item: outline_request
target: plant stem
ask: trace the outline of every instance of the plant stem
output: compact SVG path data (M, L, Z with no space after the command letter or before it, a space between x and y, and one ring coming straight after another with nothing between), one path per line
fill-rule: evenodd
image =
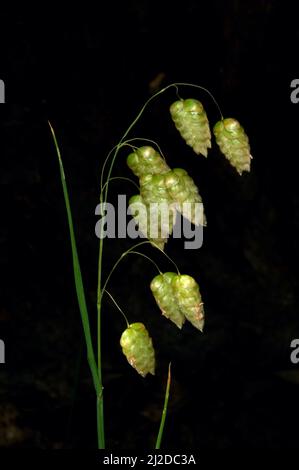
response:
M122 315L126 322L127 326L128 329L129 327L129 322L125 314L122 310L118 304L115 300L113 296L106 290L105 291L105 292L110 298L113 302L114 304Z
M136 187L139 192L140 187L139 189L139 187L132 179L124 177L112 177L111 176L110 181L115 180L122 180L130 182ZM108 182L106 180L106 182L103 186L102 191L103 192Z
M97 349L98 371L98 376L99 380L100 390L97 397L97 421L98 441L98 445L99 449L105 449L104 422L104 410L103 395L102 372L101 347L101 313L102 293L101 289L102 275L102 269L103 247L103 237L101 236L100 241L99 251L98 274L97 304ZM102 235L102 226L101 228L101 235ZM101 197L102 200L102 194Z
M155 447L156 450L160 449L161 442L163 434L165 422L167 411L169 397L169 393L171 381L171 363L169 363L168 371L168 375L166 388L165 395L164 404L162 413L160 425L158 434Z
M161 273L161 271L158 266L151 258L144 254L133 250L141 245L147 243L151 243L147 241L145 241L135 245L122 254L115 263L107 277L102 289L102 293L104 292L109 281L111 276L118 265L122 260L124 257L131 253L139 255L147 259L152 262L153 265L155 266L159 273Z

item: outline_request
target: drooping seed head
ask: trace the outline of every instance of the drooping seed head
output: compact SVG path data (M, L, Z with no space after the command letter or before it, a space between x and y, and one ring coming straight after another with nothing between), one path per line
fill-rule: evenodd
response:
M137 149L133 152L127 157L127 164L136 176L141 177L147 174L157 174L165 172L169 170L169 168L165 161L157 151L153 147L149 146L144 146Z
M249 139L240 123L236 119L230 118L226 118L216 123L213 129L217 144L218 144L222 152L229 161L232 166L235 167L239 174L241 175L243 171L250 171L250 166L252 157L250 151Z
M170 196L175 203L178 211L182 213L182 215L196 225L206 225L206 220L201 196L200 195L198 189L193 180L184 169L176 168L164 174L165 185Z
M177 327L181 329L184 322L185 322L185 318L178 305L174 294L174 290L172 284L173 279L175 278L176 274L172 272L168 272L163 274L157 275L152 281L150 285L151 290L158 305L163 315L177 325Z
M172 282L179 307L189 322L190 321L198 330L203 331L204 323L204 311L203 304L200 293L198 285L194 278L188 275L176 275Z
M131 366L135 368L138 373L144 377L150 372L153 376L155 373L155 354L151 339L147 330L142 323L133 323L123 332L120 341L123 352Z
M139 194L131 197L129 201L129 211L138 225L138 229L145 238L148 238L152 245L164 251L164 246L167 241L167 237L163 237L161 229L159 226L159 219L154 220L150 213L148 206L144 202L143 197ZM151 237L152 233L156 233L155 238ZM153 225L156 224L155 231Z
M195 153L204 155L206 158L208 150L211 146L211 134L208 119L202 103L194 99L187 99L174 102L170 107L170 113L176 127L187 144L192 147Z

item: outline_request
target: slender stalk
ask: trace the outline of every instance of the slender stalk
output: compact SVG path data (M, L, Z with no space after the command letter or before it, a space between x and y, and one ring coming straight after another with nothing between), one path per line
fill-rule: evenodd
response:
M183 86L200 89L204 91L210 96L217 108L220 114L221 118L222 121L223 119L223 115L220 107L217 101L213 95L209 90L202 86L193 84L181 82L177 82L171 86L173 86L179 87L177 86Z
M113 296L108 292L110 291L105 290L106 294L108 295L124 318L126 322L127 326L128 329L129 327L129 322L125 314L118 304L115 300Z
M98 374L100 387L100 391L97 397L97 421L98 441L98 445L99 449L105 449L104 421L104 408L103 395L102 372L101 345L101 315L102 293L101 289L102 275L102 268L103 248L102 223L101 230L101 234L99 250L98 273L97 305L97 346Z
M171 363L169 363L168 371L168 375L166 388L164 402L163 410L162 412L160 425L157 437L155 448L156 450L160 449L165 423L166 416L167 412L169 396L169 393L171 381Z
M155 266L159 273L161 273L161 271L158 266L151 258L144 254L133 250L137 247L145 243L150 243L147 241L136 244L132 247L122 254L115 263L107 277L102 289L102 292L104 292L109 281L114 271L123 258L129 254L136 254L145 258L152 262L153 265Z
M111 176L110 181L115 180L122 180L130 182L136 187L139 192L140 187L139 189L139 187L132 179L125 177L112 177ZM107 180L103 186L102 190L103 192L107 184Z
M172 258L163 251L159 246L155 245L155 246L173 265L176 269L178 274L180 275L180 272L177 265Z

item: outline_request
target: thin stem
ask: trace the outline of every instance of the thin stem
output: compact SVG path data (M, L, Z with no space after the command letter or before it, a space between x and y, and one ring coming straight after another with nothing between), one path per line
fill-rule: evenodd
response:
M188 83L180 82L178 82L172 85L180 86L184 86L196 88L200 89L206 92L211 98L215 104L221 116L221 120L223 120L223 117L221 109L218 103L211 92L207 89L206 88L199 85L192 84Z
M106 158L103 164L101 172L100 186L101 188L101 196L105 187L107 186L108 182L115 178L108 178L103 186L104 172L105 168L109 159L111 155L116 149L118 150L122 147L127 146L131 147L134 151L138 148L129 144L129 142L133 142L134 141L139 140L155 144L159 151L159 152L164 160L165 161L166 161L165 157L160 147L157 142L151 139L140 137L136 137L127 140L121 143L120 142L111 149ZM127 180L132 181L128 177Z
M164 404L162 413L160 425L158 434L155 447L156 450L160 449L164 428L167 411L168 406L169 394L170 387L171 381L171 363L169 363L168 371L168 375L166 388L165 395Z
M144 254L136 251L134 251L136 247L140 246L140 245L145 243L149 243L147 240L146 242L142 242L135 245L122 254L115 263L107 277L107 278L102 288L102 292L104 292L109 281L113 273L117 267L124 257L131 253L133 253L142 256L152 262L153 264L157 269L160 274L161 272L157 265L151 258Z
M101 312L102 294L101 289L102 269L103 247L103 228L101 223L101 234L99 250L98 273L98 278L97 301L97 345L98 373L100 385L100 391L97 398L97 419L98 441L98 445L99 449L105 449L104 422L104 410L103 395L102 372L101 349Z
M172 258L159 247L160 246L155 245L155 247L159 250L160 250L161 253L174 265L176 269L178 274L180 275L180 272L177 265Z
M135 254L140 256L143 257L151 262L152 262L152 263L156 268L161 275L161 271L156 263L148 256L140 252L136 251L130 251L126 254Z
M113 147L109 152L105 159L104 163L103 163L101 172L100 185L101 191L102 191L104 175L104 171L107 163L109 159L111 154L117 149L117 147L121 146L119 142L118 144Z
M126 177L112 177L111 176L110 181L115 180L122 180L130 182L139 190L140 190L139 186L131 179ZM107 184L107 180L103 186L102 191L103 192Z
M111 294L106 290L105 289L106 295L107 293L109 297L110 297L114 304L123 316L126 322L128 328L129 328L129 324L128 320L126 316L115 300Z
M105 168L111 155L114 151L118 150L122 147L127 145L131 147L132 147L128 142L130 141L123 141L125 142L120 142L113 147L109 152L104 161L103 165L102 165L100 182L101 192L101 194L103 190L103 186L104 174ZM106 186L108 179L107 180L104 186ZM129 140L133 140L135 139L131 139ZM111 178L110 179L111 181Z
M161 148L157 142L151 139L140 137L134 137L136 138L132 138L125 141L126 145L129 141L130 142L137 140L148 142L153 144L158 148L159 152L164 160L165 161L166 161L165 157L161 149Z
M118 152L124 141L126 137L138 121L145 109L152 100L159 95L165 91L173 85L169 85L169 86L159 91L154 95L147 100L147 101L141 109L136 117L125 132L120 140L118 145L115 147L114 154L111 161L108 173L107 180L107 184L105 192L105 196L104 200L105 202L107 201L109 182L115 160L118 154ZM105 162L105 165L107 160L110 156L111 152L110 152Z
M103 395L102 372L101 338L101 315L102 295L104 291L108 281L112 273L111 272L105 283L105 284L102 290L102 271L103 249L103 224L101 224L100 239L99 247L98 270L97 304L97 370L98 374L99 388L97 391L97 422L98 444L98 449L105 449L104 421L104 406ZM138 244L131 248L133 249L145 243L149 243L147 240ZM101 194L101 202L102 200L102 192ZM114 270L116 266L112 269Z

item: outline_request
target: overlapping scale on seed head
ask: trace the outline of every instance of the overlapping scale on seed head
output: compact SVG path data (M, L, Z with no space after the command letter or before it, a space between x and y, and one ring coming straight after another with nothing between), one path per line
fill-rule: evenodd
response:
M149 220L151 232L150 233L151 238L165 238L167 239L172 232L176 217L176 208L167 190L165 183L165 174L149 174L140 178L140 194L148 208Z
M182 328L182 326L185 321L185 317L181 311L177 303L173 290L172 282L176 275L177 274L170 272L165 273L157 275L152 281L150 285L151 290L158 305L162 313L165 317L169 319L176 324L178 328Z
M127 164L136 176L141 177L148 174L158 174L163 173L169 170L169 168L165 161L157 151L153 147L149 146L144 146L137 149L133 152L127 157Z
M141 195L140 194L131 197L129 201L129 206L130 212L133 217L138 224L138 228L144 237L149 239L149 240L154 246L164 250L164 246L167 241L167 237L159 237L160 229L157 223L157 227L153 227L153 225L155 222L154 218L152 218L152 229L150 223L150 212L148 207L145 203ZM151 237L151 233L157 233L157 236L154 238Z
M204 323L204 311L203 304L200 293L198 285L194 278L188 275L177 275L173 282L176 297L181 310L185 316L188 321L192 323L192 325L201 331L203 331Z
M239 174L241 175L243 171L250 171L250 166L252 157L250 154L250 149L249 140L243 128L237 120L232 118L226 118L216 123L213 129L217 144L218 144L222 152L229 161L232 166L235 167Z
M158 202L167 202L171 203L171 201L167 189L165 185L165 179L163 174L148 174L140 178L140 192L146 204Z
M133 323L123 332L120 341L123 352L131 366L135 368L138 373L144 377L150 372L153 376L155 373L155 354L152 341L146 328L142 323Z
M177 208L182 214L186 218L196 225L206 225L206 219L203 208L202 199L199 193L198 189L193 180L184 169L179 168L175 168L164 175L165 185L170 196L177 204Z
M192 147L192 148L196 154L202 154L207 158L208 148L211 148L211 134L208 119L202 103L200 101L193 99L187 99L185 100L180 100L173 103L170 107L170 113L176 127L187 144Z

